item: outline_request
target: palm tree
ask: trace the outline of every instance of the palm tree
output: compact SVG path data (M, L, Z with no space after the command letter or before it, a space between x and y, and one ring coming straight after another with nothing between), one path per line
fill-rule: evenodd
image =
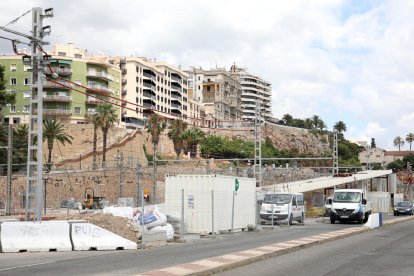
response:
M399 136L395 137L395 138L393 142L394 146L399 148L399 152L401 150L401 146L404 146L405 143L403 139Z
M317 127L322 131L323 129L327 128L327 126L323 120L319 120Z
M308 118L307 117L304 121L304 128L309 129L311 129L313 125L312 119Z
M97 115L98 114L94 114L92 118L92 123L94 127L93 138L93 169L96 170L97 168L96 158L97 142L97 130L99 126L99 119Z
M164 131L165 126L164 122L158 114L154 113L148 117L146 129L151 135L151 141L153 145L153 168L154 172L153 179L153 201L155 205L157 202L157 176L156 167L157 169L156 159L157 145L158 145L161 133Z
M315 128L318 128L319 124L321 120L319 116L317 115L313 115L311 119L313 124L314 129Z
M29 132L29 128L28 124L17 124L13 130L13 147L15 151L13 155L13 163L17 163L18 164L17 169L23 169L24 167L23 163L27 163L24 161L27 160L28 137Z
M293 118L290 114L286 114L284 115L283 115L282 119L284 123L284 124L290 126L292 124Z
M176 153L176 159L178 160L184 145L182 137L182 133L186 130L187 126L181 119L177 119L172 123L171 128L167 135L173 141L175 153Z
M414 133L411 133L407 134L405 141L408 143L409 143L410 147L410 151L411 151L411 147L413 142L414 142Z
M336 122L333 128L339 133L341 134L342 132L346 132L347 128L345 123L343 121L340 121Z
M192 127L188 129L182 134L183 141L187 151L190 151L192 156L195 156L197 145L202 142L205 136L205 133L200 129L196 127Z
M112 104L106 103L100 103L96 108L96 116L94 120L95 121L96 119L96 124L101 128L103 136L103 141L102 162L102 166L105 166L107 145L106 146L107 140L107 135L109 130L114 124L117 121L118 117L115 109Z
M58 120L52 119L46 119L43 123L43 142L47 140L48 150L48 157L46 167L47 165L48 170L50 170L52 165L52 153L54 142L55 140L63 145L67 142L67 143L72 144L73 137L71 135L67 134L64 127Z

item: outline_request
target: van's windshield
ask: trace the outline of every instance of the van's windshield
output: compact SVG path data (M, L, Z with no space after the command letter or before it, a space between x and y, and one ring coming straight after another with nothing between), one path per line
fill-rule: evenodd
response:
M335 192L334 195L333 201L336 202L345 202L356 203L360 202L361 198L361 193L357 192Z
M272 204L281 203L286 204L290 202L292 197L292 195L290 194L266 194L264 198L263 203Z

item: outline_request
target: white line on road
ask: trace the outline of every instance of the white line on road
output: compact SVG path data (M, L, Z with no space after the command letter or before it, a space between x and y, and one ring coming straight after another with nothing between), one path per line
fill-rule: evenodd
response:
M30 264L21 266L17 266L8 268L0 269L0 272L5 271L11 270L14 269L29 267L41 265L54 263L57 261L52 261L48 262L44 262L42 263Z

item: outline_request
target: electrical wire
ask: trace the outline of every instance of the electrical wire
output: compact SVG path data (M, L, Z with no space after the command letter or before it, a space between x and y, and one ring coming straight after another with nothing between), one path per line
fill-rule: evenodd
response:
M138 111L134 109L114 103L110 101L88 93L84 92L73 87L54 80L47 77L46 78L47 80L53 83L66 88L71 89L80 93L97 99L100 101L108 103L125 109L133 111L137 113L145 113L142 111ZM241 129L221 128L213 128L205 126L198 126L196 127L202 128L216 130L240 131L249 131L252 129ZM167 120L174 121L177 119L160 116ZM96 93L100 93L100 92L90 88L86 89ZM192 126L192 124L191 123L183 122L184 124ZM109 97L115 99L119 102L121 100L114 97ZM63 78L62 78L60 79L67 80Z
M236 122L247 123L246 121L240 120L211 120L200 118L188 116L180 115L176 115L166 112L151 108L131 102L118 98L109 95L109 96L106 97L112 98L118 101L129 104L155 112L168 115L173 116L177 118L188 119L205 122L211 122L216 124L219 123L223 122L236 123ZM77 86L81 87L81 88L95 92L97 92L88 87L64 78L60 77L52 69L50 64L48 64L48 68L50 71L50 73L57 75L57 78L65 81ZM40 43L35 42L36 47L46 55L44 56L51 57L47 53L39 44Z
M31 9L27 11L18 17L14 19L5 25L4 24L3 28L8 26L8 25L16 23L17 21L32 11Z

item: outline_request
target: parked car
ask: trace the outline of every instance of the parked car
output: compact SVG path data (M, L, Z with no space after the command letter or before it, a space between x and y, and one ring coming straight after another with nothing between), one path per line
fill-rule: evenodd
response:
M396 203L394 207L394 216L398 216L403 214L408 215L413 215L414 213L414 208L412 203L408 201L401 201L397 203Z
M325 203L325 215L323 216L328 217L330 217L331 209L331 203L330 203L331 201L329 200L332 200L332 197L327 197Z

